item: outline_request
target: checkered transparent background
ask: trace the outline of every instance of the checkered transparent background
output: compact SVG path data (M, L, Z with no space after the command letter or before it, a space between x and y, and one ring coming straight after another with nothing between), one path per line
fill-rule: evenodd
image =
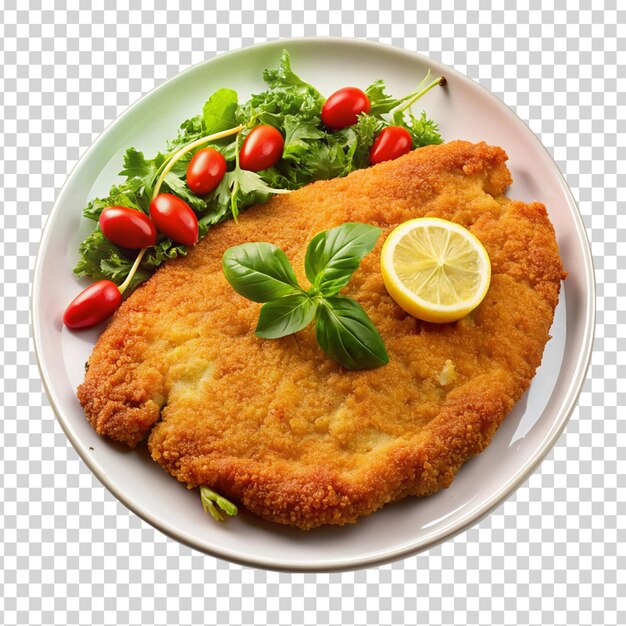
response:
M116 10L91 10L89 2L4 1L0 26L0 113L2 162L0 197L1 389L0 450L1 624L415 624L626 624L626 454L624 444L626 395L618 381L626 379L626 258L616 242L626 240L624 204L618 209L618 189L626 188L626 40L617 38L618 25L626 25L626 11L616 11L618 2L525 0L493 3L475 0L459 11L454 2L419 2L419 12L408 2L321 1L219 2L119 2ZM579 403L566 430L537 472L506 502L475 527L426 553L383 567L342 574L294 575L243 568L205 556L163 536L125 509L96 480L75 453L56 422L41 385L29 336L29 287L43 225L66 175L100 132L141 95L188 66L224 52L269 39L315 35L369 38L428 54L479 81L518 112L551 151L578 200L592 242L598 286L598 318L594 357Z

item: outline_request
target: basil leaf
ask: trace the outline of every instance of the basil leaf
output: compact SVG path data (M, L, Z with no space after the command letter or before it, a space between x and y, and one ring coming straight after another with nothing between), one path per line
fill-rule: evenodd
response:
M208 99L203 108L203 114L204 130L207 135L219 132L237 126L238 97L237 92L231 89L222 88L217 91Z
M350 298L337 296L323 299L318 309L316 323L316 331L317 341L327 355L348 369L355 370L374 368L387 364L389 359L383 340L375 327L361 306L355 301Z
M284 252L279 248L269 243L251 242L227 249L223 256L223 270L227 280L238 293L246 298L256 302L266 302L287 296L302 293L291 265Z
M316 289L324 296L332 296L336 294L347 284L363 258L374 246L381 232L380 228L365 224L357 223L346 223L338 227L320 233L313 238L308 247L305 258L305 270L308 278Z
M310 324L316 314L317 303L304 294L300 293L266 303L262 306L256 331L258 337L269 339L275 339L292 334L301 330Z

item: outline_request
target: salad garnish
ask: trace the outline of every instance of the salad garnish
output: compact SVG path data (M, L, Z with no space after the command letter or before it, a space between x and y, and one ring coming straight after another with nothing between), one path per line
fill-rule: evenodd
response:
M200 114L183 122L175 139L167 143L166 150L150 159L133 147L126 149L122 174L127 180L112 187L107 197L93 199L82 212L84 216L100 224L81 244L74 274L113 282L125 297L149 277L165 260L187 254L188 248L206 235L211 226L238 215L249 206L266 202L273 195L292 191L314 181L344 176L354 170L400 156L412 148L442 142L437 125L423 113L416 118L409 108L430 89L446 82L442 76L432 80L429 72L415 91L399 99L388 95L383 80L377 80L365 89L345 88L325 99L318 90L292 71L289 53L283 50L278 68L262 73L267 89L240 103L236 90L221 88L210 96ZM138 212L153 222L157 232L156 241L145 247L121 245L130 241L108 238L101 216L109 208L122 208ZM129 227L136 226L144 219L126 212ZM109 307L96 322L102 321L112 313ZM138 236L129 243L139 243L142 237ZM117 214L118 226L124 218ZM90 308L97 309L97 300Z

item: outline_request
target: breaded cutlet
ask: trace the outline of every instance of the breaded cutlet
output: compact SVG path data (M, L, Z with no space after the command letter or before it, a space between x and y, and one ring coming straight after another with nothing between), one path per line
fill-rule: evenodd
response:
M517 202L503 196L511 180L505 152L499 147L458 141L418 149L402 157L334 180L316 182L290 194L278 196L215 228L183 258L171 260L124 302L96 344L78 397L97 432L134 447L147 437L152 458L190 488L206 484L267 520L309 529L326 524L347 524L405 496L425 496L449 485L464 462L487 446L502 421L528 387L542 358L564 274L553 229L543 204ZM269 241L286 251L302 286L307 285L303 264L307 243L316 233L349 221L377 225L384 231L372 253L366 256L343 293L359 301L378 329L389 352L389 364L374 370L348 372L324 354L317 343L313 326L277 341L257 338L254 332L261 306L238 295L222 275L222 255L228 247L251 241ZM491 284L482 305L460 321L441 325L422 322L405 313L386 292L380 270L380 251L385 238L399 223L421 216L435 216L459 223L476 235L488 251L492 266Z

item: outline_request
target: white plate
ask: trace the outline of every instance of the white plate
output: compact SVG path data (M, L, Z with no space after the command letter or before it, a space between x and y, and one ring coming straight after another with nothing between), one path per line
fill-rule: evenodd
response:
M57 417L74 447L99 480L132 511L166 534L203 552L247 565L297 571L316 571L355 568L386 562L423 550L471 525L505 499L531 473L562 432L582 385L591 351L594 317L594 287L591 255L578 209L557 167L539 141L517 116L490 93L459 73L419 55L365 41L330 39L304 39L269 43L231 53L190 68L145 96L108 127L73 170L60 194L46 226L35 269L32 305L34 337L42 376ZM245 512L223 524L216 523L202 511L197 491L189 491L150 460L147 452L131 451L100 438L88 423L74 393L83 376L83 367L101 329L74 333L62 326L62 311L81 287L72 276L78 245L94 224L81 218L81 210L93 196L105 194L117 178L125 149L132 145L150 155L163 147L165 140L175 137L179 123L200 111L207 96L221 86L238 89L241 99L262 88L262 69L276 65L282 48L290 50L295 71L327 94L344 85L365 86L377 78L385 78L392 94L409 93L429 69L448 78L448 89L433 89L419 103L440 125L442 135L448 140L459 138L501 145L509 154L514 183L509 192L512 198L545 202L555 228L565 267L568 273L542 365L529 390L507 418L488 449L464 466L450 488L424 499L408 498L361 520L355 526L322 528L308 533L267 523Z

